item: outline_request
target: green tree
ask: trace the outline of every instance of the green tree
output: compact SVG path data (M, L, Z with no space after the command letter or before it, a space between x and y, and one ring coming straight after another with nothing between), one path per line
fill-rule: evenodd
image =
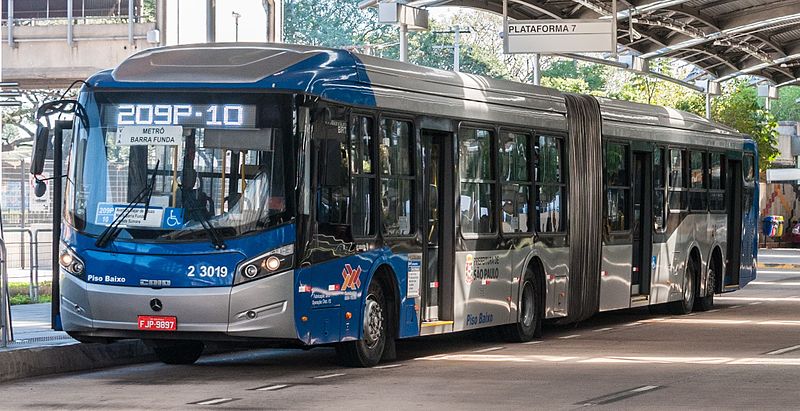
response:
M776 117L759 106L755 88L749 86L746 80L741 79L732 81L725 86L723 95L716 98L712 110L714 119L741 132L749 135L758 145L761 170L766 170L779 154L777 147L778 137Z
M368 45L375 45L382 46L397 41L396 28L386 25L379 24L377 20L377 9L371 8L363 10L358 7L359 0L286 0L284 4L284 37L286 42L291 43L313 45L338 48Z
M797 101L800 99L800 86L787 86L780 89L779 99L773 102L770 112L775 115L776 119L779 121L800 121L800 102Z

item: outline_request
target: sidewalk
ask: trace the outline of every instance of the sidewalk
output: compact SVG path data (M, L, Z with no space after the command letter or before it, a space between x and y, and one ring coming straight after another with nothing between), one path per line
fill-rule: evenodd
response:
M769 268L800 269L800 249L778 248L771 249L759 249L758 254L758 268Z
M154 353L139 340L129 340L108 344L83 344L69 337L65 332L55 331L50 328L50 313L51 307L49 303L12 306L12 326L15 340L6 348L0 348L0 382L43 375L102 368L128 364L146 362L155 360Z

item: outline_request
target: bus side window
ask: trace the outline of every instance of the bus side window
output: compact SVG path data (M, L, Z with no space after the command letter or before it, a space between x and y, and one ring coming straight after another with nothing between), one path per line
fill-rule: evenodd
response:
M493 132L487 129L461 128L458 133L460 181L461 192L460 197L460 220L461 232L467 234L487 234L494 233L496 229L494 194L494 174L492 162L492 144Z
M538 233L557 233L565 231L566 227L565 191L566 189L563 168L564 153L563 148L563 139L551 136L538 135L535 140L535 174L536 187L535 191L536 199L535 228Z
M665 189L666 185L665 176L665 149L660 147L655 147L653 154L653 175L654 187L653 208L654 230L657 232L663 232L666 228L666 217L665 212L666 208L665 199Z
M330 236L343 241L351 241L351 236L348 224L350 200L349 161L347 142L347 123L345 118L336 116L325 120L324 124L316 123L321 129L317 136L317 159L318 166L317 213L318 231L320 235Z
M350 128L350 146L352 182L352 232L355 237L372 237L375 233L375 220L373 211L375 202L375 170L374 166L375 138L374 122L372 117L359 115L352 118Z
M631 219L628 213L628 206L630 194L629 147L626 145L618 143L606 143L605 148L606 196L606 228L608 232L621 231L627 231L630 227Z
M725 202L724 198L725 194L725 157L719 153L710 153L710 183L709 206L711 211L725 211Z
M703 212L707 210L707 192L706 190L708 186L706 173L707 167L707 156L705 152L692 151L690 154L690 185L689 200L691 211L699 211Z
M686 192L687 182L685 170L686 162L686 151L679 149L670 149L670 167L669 180L668 203L670 211L681 211L687 208Z
M414 186L414 169L412 165L412 152L414 136L411 122L391 119L383 119L381 126L380 162L381 172L381 193L382 232L386 236L409 236L413 234L413 224L412 213Z

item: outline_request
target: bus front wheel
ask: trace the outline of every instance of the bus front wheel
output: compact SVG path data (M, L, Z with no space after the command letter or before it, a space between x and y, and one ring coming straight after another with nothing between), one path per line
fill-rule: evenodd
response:
M336 345L336 351L339 358L344 365L354 367L370 367L378 364L383 355L388 335L388 322L386 301L382 287L378 281L373 281L369 286L363 314L363 338L359 340L343 342Z

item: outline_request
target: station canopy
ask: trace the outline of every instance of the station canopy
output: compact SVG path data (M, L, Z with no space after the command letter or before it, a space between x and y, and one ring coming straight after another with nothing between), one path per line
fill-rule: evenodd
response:
M674 58L691 63L700 69L686 81L703 78L719 82L743 75L761 76L777 87L800 83L800 0L617 0L617 28L618 50L646 59L657 58ZM591 19L610 18L612 11L611 0L508 0L508 19L523 20L554 19ZM448 6L453 7L466 7L502 13L504 0L424 0L409 2L411 6L424 7Z

